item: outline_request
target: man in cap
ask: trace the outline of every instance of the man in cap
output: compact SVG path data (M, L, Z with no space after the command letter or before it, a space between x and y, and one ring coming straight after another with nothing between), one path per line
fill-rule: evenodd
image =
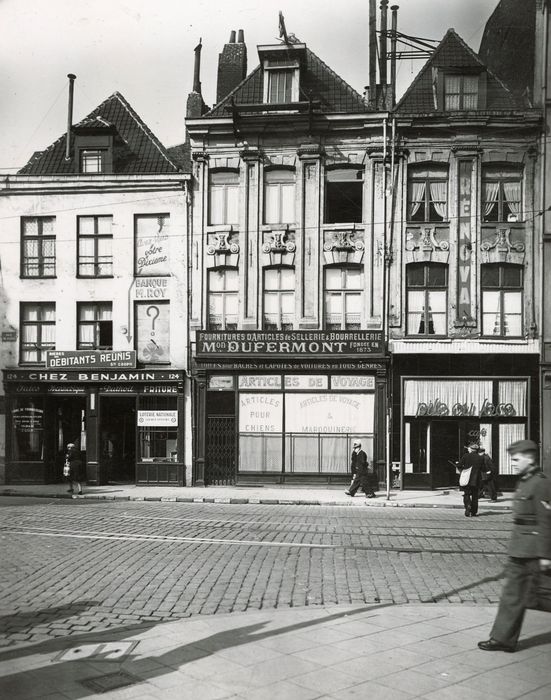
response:
M361 443L358 439L353 441L353 449L351 457L351 469L353 477L350 487L345 493L350 496L354 496L357 491L360 487L368 498L374 498L375 494L369 482L368 462L366 453L361 448Z
M458 467L461 471L470 469L470 473L467 485L463 486L463 501L465 509L465 517L476 517L478 512L478 500L484 463L483 459L478 453L479 444L473 442L468 445L468 453L464 454L458 464Z
M506 577L495 621L488 640L479 642L477 647L486 651L496 651L515 652L527 604L534 587L535 578L541 570L551 570L551 483L540 470L537 460L538 448L535 442L528 440L522 440L512 444L508 449L513 469L520 476L513 502L513 526L508 548L508 563L505 571Z

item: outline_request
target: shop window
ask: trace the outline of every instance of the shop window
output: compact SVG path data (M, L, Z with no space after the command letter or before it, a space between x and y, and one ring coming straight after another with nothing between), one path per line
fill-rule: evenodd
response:
M363 169L353 168L340 168L327 170L325 181L325 223L362 223L363 203Z
M78 336L77 349L112 349L113 341L112 318L112 305L109 301L100 303L77 303L78 315Z
M471 110L477 110L479 101L479 79L478 75L444 75L444 107L446 111Z
M54 229L55 217L24 217L22 221L21 234L22 238L21 245L21 277L39 278L56 277L56 239Z
M238 224L239 171L211 171L209 181L209 215L208 219L210 225L234 225Z
M264 293L263 306L264 310L263 323L265 330L292 330L295 311L295 275L294 268L270 268L264 271Z
M138 408L138 439L139 451L138 460L142 462L178 462L178 414L176 397L140 396Z
M83 277L109 277L113 276L112 233L113 216L78 216L78 276Z
M235 268L218 268L209 271L208 298L208 324L209 330L236 330L238 322L238 291L239 285L238 270Z
M45 364L47 350L55 350L55 303L21 303L21 329L20 352L20 364Z
M324 295L325 309L325 329L330 330L359 330L361 325L362 289L363 285L361 267L329 267L325 269L325 291Z
M37 461L42 461L44 457L44 403L41 397L26 397L22 398L15 398L12 403L11 416L11 459L16 462Z
M447 167L433 165L426 167L411 166L408 170L408 221L424 223L443 221L447 219L447 197L448 175Z
M264 224L289 224L295 222L295 174L293 170L279 169L274 170L267 170L264 174Z
M135 215L135 276L168 276L170 272L169 247L170 218L168 214Z
M106 151L103 149L93 149L88 150L80 150L80 172L84 174L100 174L105 172Z
M425 336L445 336L447 328L447 301L448 269L447 265L434 263L412 263L407 265L406 275L407 283L407 334Z
M481 268L482 314L482 331L484 336L521 337L523 333L523 269L521 265L505 264L483 264Z
M484 222L516 222L521 219L522 205L522 174L519 168L504 166L488 165L483 167L482 182L482 214Z

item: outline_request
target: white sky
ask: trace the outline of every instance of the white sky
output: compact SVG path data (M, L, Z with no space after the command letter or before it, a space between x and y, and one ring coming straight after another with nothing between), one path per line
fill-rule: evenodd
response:
M256 44L277 42L279 10L283 11L287 28L360 93L368 81L368 0L0 0L0 25L3 29L0 44L0 172L7 173L22 167L35 150L43 150L66 131L68 72L76 73L74 123L83 118L113 92L120 91L166 147L183 142L186 95L192 89L194 48L203 39L201 78L205 103L214 104L218 55L232 30L244 29L248 53L248 72L258 64ZM477 52L485 23L499 0L393 0L399 5L398 30L411 35L440 40L450 26ZM402 93L424 63L407 60L398 63L398 90Z

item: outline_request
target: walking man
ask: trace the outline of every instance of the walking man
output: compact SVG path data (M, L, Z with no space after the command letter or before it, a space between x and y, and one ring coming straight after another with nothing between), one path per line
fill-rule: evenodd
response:
M362 450L360 441L356 440L353 443L353 449L351 457L351 469L353 477L350 487L345 493L353 497L359 488L363 490L367 498L374 498L375 494L369 481L368 462L366 453Z
M483 459L482 478L482 483L481 492L486 494L491 501L497 501L497 479L498 469L491 458L486 452L484 447L479 447L479 453Z
M540 470L537 459L538 446L532 440L522 440L512 444L508 449L511 456L512 467L520 477L513 501L513 525L508 550L509 557L505 572L506 576L496 617L488 640L479 642L477 647L486 651L497 651L514 652L519 637L527 603L534 588L535 579L539 572L551 569L551 483Z
M471 442L468 446L468 452L462 456L459 462L458 467L461 471L470 469L470 475L467 485L463 485L463 501L465 509L465 517L476 517L478 512L478 505L479 493L484 462L482 457L478 453L478 444Z

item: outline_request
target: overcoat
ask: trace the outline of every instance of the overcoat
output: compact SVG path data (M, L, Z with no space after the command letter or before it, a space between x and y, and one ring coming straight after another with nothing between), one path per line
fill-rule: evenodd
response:
M551 481L537 467L520 478L514 495L513 506L513 526L509 543L508 552L510 557L526 559L551 559Z

